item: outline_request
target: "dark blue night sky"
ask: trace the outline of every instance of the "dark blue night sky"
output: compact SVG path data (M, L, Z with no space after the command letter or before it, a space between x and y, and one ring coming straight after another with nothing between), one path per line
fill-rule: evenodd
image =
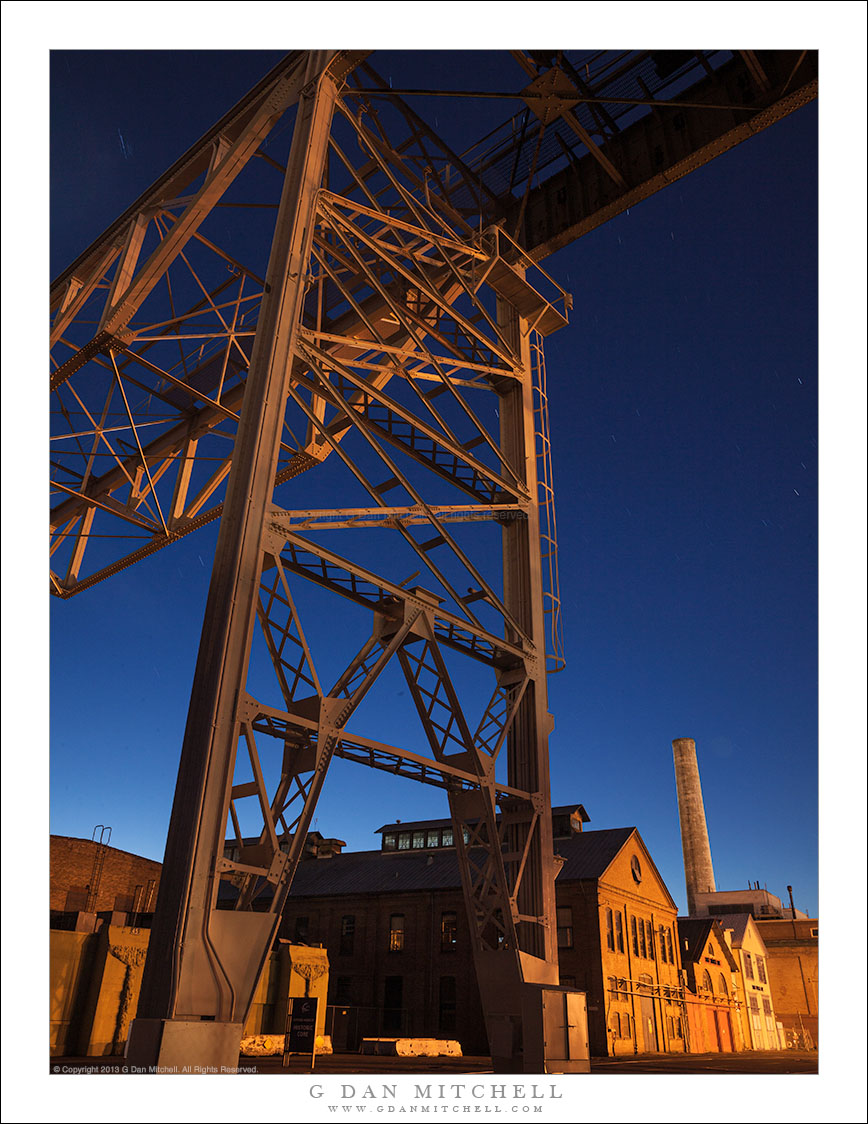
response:
M782 898L791 883L798 908L817 913L817 106L812 104L548 259L545 266L575 297L570 327L548 339L547 356L567 668L550 681L552 793L555 804L584 803L594 829L636 824L676 901L685 906L671 739L696 738L718 888L733 889L755 880ZM110 823L116 846L161 859L215 539L213 526L66 603L52 603L51 831L88 838L95 823ZM51 273L57 274L279 58L283 52L58 52L51 56ZM317 829L362 850L378 845L373 830L385 822L445 815L441 793L336 761L318 810ZM521 74L507 55L481 52L440 56L378 52L374 65L398 87L424 85L431 74L445 88L518 89ZM441 129L463 127L470 140L510 114L503 102L419 101L415 107Z

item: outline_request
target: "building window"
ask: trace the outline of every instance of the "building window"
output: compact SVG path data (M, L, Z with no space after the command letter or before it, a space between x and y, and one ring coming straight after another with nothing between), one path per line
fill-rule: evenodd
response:
M763 1011L766 1016L770 1017L772 1013L772 1009L770 999L764 996L762 1000Z
M309 918L306 916L298 916L295 920L293 940L298 943L304 943L308 941L309 925Z
M435 829L427 831L427 847L432 848L436 848L440 846L440 831Z
M608 908L605 910L606 922L606 938L607 948L611 951L615 950L613 911Z
M409 832L403 832L398 835L398 850L405 850L410 849L411 841L411 836Z
M454 911L445 911L441 914L440 937L440 943L441 951L446 952L454 951L457 945L457 913Z
M442 846L447 847L453 846L453 829L450 827L442 829L441 841L442 839Z
M615 911L614 917L615 927L615 936L616 950L621 953L625 952L624 943L624 935L623 930L622 915L620 911Z
M631 917L631 931L633 954L638 957L640 955L637 928L637 921L635 917Z
M724 996L728 996L728 989L725 977L723 973L719 973L719 982L721 994Z
M749 952L744 952L744 961L745 977L750 980L755 979L752 956Z
M758 978L760 983L767 984L767 980L764 957L758 955L756 958L757 970Z
M648 957L655 960L654 933L652 923L646 920L645 924L647 939Z
M393 833L385 834L383 840L383 849L389 851L397 850L397 836Z
M761 1023L759 1011L759 1004L756 996L749 996L749 1004L751 1015L751 1019L753 1027L758 1030L761 1029Z
M812 927L810 930L810 934L812 938L818 938L818 927Z
M339 951L340 955L348 956L353 954L355 923L355 915L344 915L341 920L340 940Z
M402 951L404 948L405 934L405 918L403 914L393 914L390 918L390 928L389 951Z
M557 839L564 838L569 838L571 834L570 814L559 814L552 817L553 838Z
M559 948L573 948L572 907L557 907L556 913L557 929L557 944Z
M441 1033L454 1034L456 1027L457 995L456 978L452 976L444 976L440 978L439 991L439 1029Z
M638 922L639 950L639 956L643 958L648 958L648 953L646 941L645 925L641 918Z
M673 944L671 935L671 931L667 928L666 933L666 941L669 964L675 964L674 957Z
M709 994L713 994L713 988L711 976L707 969L703 971L702 985L703 989L707 991Z
M426 832L423 830L418 830L413 833L412 842L413 849L420 849L425 847L426 843Z

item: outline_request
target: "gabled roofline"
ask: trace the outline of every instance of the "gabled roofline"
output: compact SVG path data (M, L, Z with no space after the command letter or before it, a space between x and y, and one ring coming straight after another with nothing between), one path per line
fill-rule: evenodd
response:
M652 858L648 849L637 827L633 826L629 835L600 876L595 881L602 881L612 865L622 852L635 837L639 844L651 869L656 876L672 908L677 914L678 908L664 880Z
M746 934L748 929L752 926L754 931L755 937L763 947L767 955L767 950L759 928L755 919L748 913L735 913L726 915L715 915L715 919L720 923L721 929L732 928L734 935L734 944L736 939L739 939L736 947L741 948L743 945L743 937L737 938L737 930L734 929L732 924L728 925L726 923L727 919L745 919L743 934Z
M677 920L680 935L688 936L689 932L686 926L691 925L697 927L695 931L700 934L699 943L704 948L710 934L714 932L715 938L723 951L731 971L738 971L738 963L726 940L725 934L716 917L711 916L697 917L679 916ZM698 965L699 959L693 959L688 962ZM685 953L682 949L681 955L683 963Z

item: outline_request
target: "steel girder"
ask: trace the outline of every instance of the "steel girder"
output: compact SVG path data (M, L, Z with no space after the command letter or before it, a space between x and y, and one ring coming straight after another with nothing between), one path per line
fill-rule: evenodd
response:
M67 597L223 515L146 975L130 1048L142 1060L230 1058L271 943L329 763L334 755L443 787L450 803L479 980L496 1066L537 1069L543 1061L520 1027L527 985L557 982L545 687L546 607L556 618L550 481L535 470L548 461L541 348L531 330L564 324L569 301L507 235L517 232L538 258L815 95L804 55L777 68L745 51L726 73L747 72L754 92L742 108L696 103L693 165L670 136L662 163L638 173L632 137L652 124L669 138L657 89L647 91L651 117L621 129L611 83L646 66L646 57L601 62L596 90L566 58L516 53L529 78L526 121L511 141L509 186L496 180L504 155L494 148L461 159L367 68L371 89L340 88L365 53L325 52L290 55L65 273L52 288L52 386L61 427L54 440L53 593ZM330 680L317 670L316 645L297 590L300 579L371 613L371 632ZM410 693L428 752L366 737L347 726L390 670L399 670ZM267 272L214 235L211 223L221 206L277 215ZM362 501L286 507L273 490L325 461L340 467ZM391 533L419 569L408 578L397 572L398 558L350 558L320 541L325 531ZM277 706L248 689L251 652L258 642L270 657ZM475 721L458 658L486 668L493 682ZM535 187L548 129L569 158L565 171ZM287 167L262 145L297 105ZM262 188L264 172L283 184L280 204L236 193ZM499 533L499 573L488 538L480 552L470 544L469 528ZM723 89L721 75L699 54L712 94ZM743 114L728 132L714 116L724 108ZM227 825L239 845L237 861L223 856ZM265 735L279 743L277 755L259 751ZM547 588L541 556L540 504L543 511ZM261 826L249 837L250 803ZM117 528L142 540L130 550ZM421 572L432 589L410 584Z
M305 79L305 53L292 53L192 148L54 282L51 293L53 418L52 431L51 592L66 599L220 517L262 295L264 266L249 250L273 216L281 170L280 135ZM410 194L426 200L461 233L499 221L537 261L818 96L816 51L683 51L515 52L516 72L524 72L523 110L459 157L365 61L365 52L339 52L331 66L366 91L347 94L351 111L370 123L397 109L403 131L368 129L371 157L356 168L336 138L331 153L338 172L356 179L355 199L367 203L366 184L385 155L403 161ZM319 464L322 442L286 432L277 469L277 485ZM233 242L226 233L227 214L239 232ZM405 216L413 215L405 200L394 200ZM376 298L366 313L377 318Z
M427 156L416 124L400 146L376 109L362 115L340 88L343 59L311 56L294 78L299 103L267 272L257 283L256 316L246 337L238 330L245 272L232 271L232 300L203 283L201 306L225 325L218 353L177 375L151 362L140 349L164 338L139 332L136 356L124 352L121 319L143 290L166 279L196 232L195 215L174 241L168 227L139 280L129 258L120 260L95 340L54 372L57 389L80 382L85 365L99 355L109 386L91 442L110 445L106 420L115 394L133 423L132 388L165 404L199 400L196 410L145 447L136 435L137 447L98 478L86 478L69 504L102 505L172 536L156 487L162 474L176 472L171 515L188 520L195 441L231 422L232 450L196 493L213 492L214 475L229 472L149 955L128 1054L139 1061L230 1057L273 940L330 761L336 755L443 787L451 808L472 940L488 1018L518 1018L518 1032L506 1053L491 1039L500 1067L541 1066L540 1050L522 1038L519 1013L527 984L557 983L545 676L545 640L536 465L545 445L535 426L531 327L564 324L568 296L498 233L477 230L442 197L421 189L417 167ZM365 701L387 674L403 676L420 727L399 747L352 730ZM335 475L333 498L364 496L368 506L288 509L275 503L275 482L325 461ZM304 585L364 608L370 624L360 646L349 644L350 629L325 628L326 662L341 667L330 679L322 668L323 624L305 610ZM331 539L375 534L378 542L365 561L331 548ZM269 698L251 690L251 662L263 648L272 671ZM188 209L211 188L230 156L218 155ZM108 475L127 493L123 506L107 483ZM227 833L237 844L237 858L224 855ZM260 132L238 137L252 152ZM67 592L75 585L75 566L68 567ZM243 382L228 372L248 364Z

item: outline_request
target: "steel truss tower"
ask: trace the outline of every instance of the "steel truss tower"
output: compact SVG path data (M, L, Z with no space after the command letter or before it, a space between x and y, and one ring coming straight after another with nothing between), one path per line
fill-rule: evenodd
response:
M55 595L69 597L218 517L220 526L148 959L128 1053L139 1062L235 1064L241 1028L274 938L330 761L335 756L443 788L449 803L482 1001L496 1068L537 1072L545 1065L532 1011L540 986L558 984L545 670L561 665L558 588L542 337L565 324L571 298L531 259L547 253L531 192L547 125L572 113L581 76L520 56L532 83L525 92L539 127L516 142L527 186L521 202L485 175L497 161L466 163L378 78L361 52L297 52L268 75L61 277L52 290L52 390L60 426L53 443L52 580ZM379 737L382 684L400 682L413 707L398 746ZM629 203L635 189L576 116L569 130ZM218 236L218 208L234 208L235 238ZM249 250L270 245L266 270L252 267ZM292 120L287 155L269 142ZM238 859L224 857L227 834L238 842ZM126 550L116 528L142 541Z

